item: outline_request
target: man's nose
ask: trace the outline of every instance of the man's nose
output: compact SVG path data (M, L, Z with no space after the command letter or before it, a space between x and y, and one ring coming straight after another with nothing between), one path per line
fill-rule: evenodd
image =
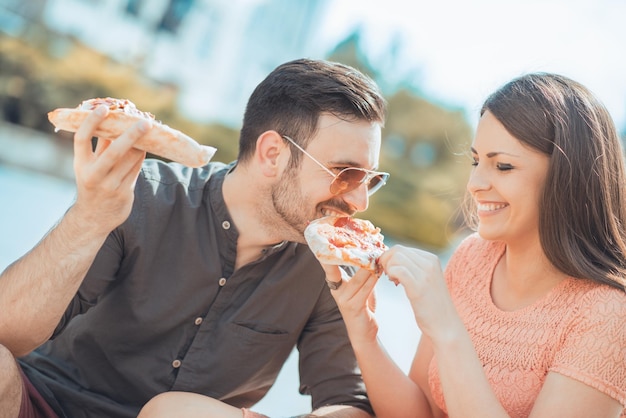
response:
M361 212L365 211L368 207L369 203L369 197L368 188L366 183L362 183L356 188L342 195L343 199L353 210L357 212Z

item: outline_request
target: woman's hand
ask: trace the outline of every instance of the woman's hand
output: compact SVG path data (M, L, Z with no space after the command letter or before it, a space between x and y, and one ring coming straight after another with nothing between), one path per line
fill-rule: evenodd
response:
M443 335L453 325L458 325L458 318L446 285L440 261L436 255L419 249L396 245L391 248L380 257L379 262L389 279L403 286L413 309L417 323L422 332L434 340Z

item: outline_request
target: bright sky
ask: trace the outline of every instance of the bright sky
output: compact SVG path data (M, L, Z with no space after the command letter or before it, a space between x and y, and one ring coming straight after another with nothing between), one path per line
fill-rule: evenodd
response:
M361 0L357 2L345 0L332 0L326 23L324 41L335 41L344 37L359 24L364 24L366 43L375 63L392 63L388 58L390 40L400 31L405 37L405 42L393 67L382 67L393 77L409 75L415 79L422 90L432 98L447 104L466 108L471 122L475 123L478 109L488 94L513 77L532 71L557 72L583 83L593 91L608 108L620 131L626 132L626 30L624 26L626 15L626 1L618 0Z

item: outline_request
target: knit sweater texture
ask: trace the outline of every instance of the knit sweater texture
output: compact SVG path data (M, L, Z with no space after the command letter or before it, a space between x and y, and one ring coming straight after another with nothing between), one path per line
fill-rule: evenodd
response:
M490 292L490 285L496 265L505 252L504 243L484 240L473 233L463 241L449 261L445 273L447 284L458 312L468 330L489 382L497 397L511 417L528 417L549 372L555 372L587 384L626 405L626 292L588 280L569 278L561 282L544 297L530 305L514 311L503 311L493 304ZM429 383L434 400L445 413L446 407L434 357L429 370Z

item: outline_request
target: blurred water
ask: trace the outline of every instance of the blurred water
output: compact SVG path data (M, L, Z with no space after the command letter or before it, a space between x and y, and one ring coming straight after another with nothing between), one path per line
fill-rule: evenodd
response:
M73 183L51 176L0 164L0 271L13 261L35 245L43 236L59 219L74 199L75 189Z
M0 271L35 245L63 214L74 199L75 188L72 182L54 177L0 164ZM390 355L404 371L408 371L419 337L419 330L416 325L409 305L400 287L395 287L390 281L382 279L377 286L378 303L377 318L380 325L380 337ZM310 397L298 394L299 384L297 362L297 352L293 352L282 370L276 383L264 399L252 409L274 418L292 416L310 411Z

